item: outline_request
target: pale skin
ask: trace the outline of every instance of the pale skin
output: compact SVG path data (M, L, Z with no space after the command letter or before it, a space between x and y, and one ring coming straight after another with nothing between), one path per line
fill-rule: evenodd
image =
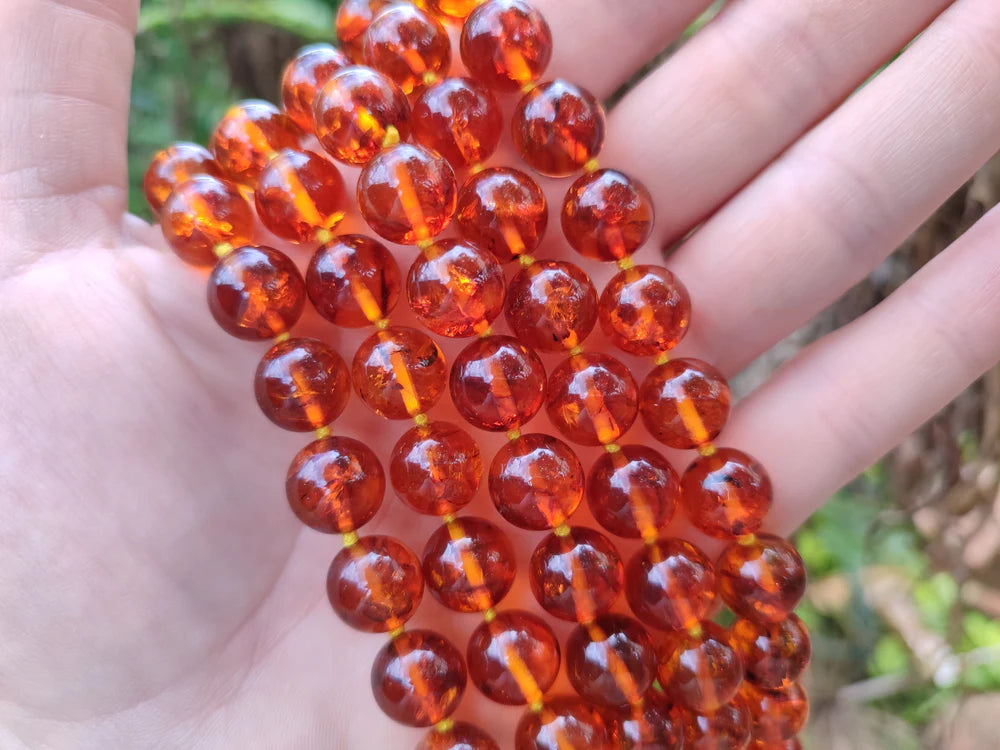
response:
M0 399L0 550L0 746L15 748L181 747L407 748L421 733L385 720L371 698L367 670L384 637L352 632L329 611L322 582L338 540L303 529L281 497L286 464L308 438L283 432L260 417L248 384L263 348L226 337L204 307L203 277L166 251L157 231L126 215L125 148L135 0L5 0L0 6L0 355L3 366ZM600 160L642 178L658 204L656 235L636 259L657 263L657 251L708 219L667 261L692 293L696 320L681 352L714 362L730 375L820 310L874 267L1000 146L1000 9L994 0L734 0L731 8L645 81L609 114L609 139ZM1000 357L1000 213L993 211L875 310L804 351L736 407L722 443L747 449L768 467L776 489L769 529L788 534L839 487L895 445ZM606 96L685 27L707 1L535 0L554 28L557 49L550 69ZM396 534L419 553L435 522L403 510L390 490L371 531ZM519 711L495 708L470 687L457 717L478 722L508 748ZM370 442L384 460L403 423L387 428L355 401L336 429ZM451 615L427 595L415 623L440 629L463 648L477 617ZM921 30L924 34L877 79L847 99L858 85ZM508 604L537 611L522 574ZM356 340L308 323L349 357ZM541 535L514 533L521 567ZM471 510L503 524L482 496ZM497 442L481 439L487 463Z

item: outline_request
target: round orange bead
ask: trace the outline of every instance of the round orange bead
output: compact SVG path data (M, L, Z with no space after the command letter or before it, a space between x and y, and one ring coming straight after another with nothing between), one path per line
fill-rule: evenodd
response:
M371 670L371 683L376 702L389 717L403 724L419 727L431 726L451 715L457 707L464 692L467 678L466 668L460 652L447 639L429 630L413 630L402 634L385 645L376 658Z
M534 180L522 171L505 167L497 167L485 170L469 179L459 194L455 220L459 232L464 238L489 251L503 264L537 249L545 232L548 220L547 205L544 194Z
M526 611L513 610L497 614L491 621L480 624L473 633L468 644L467 659L471 680L485 696L498 703L509 705L531 704L540 701L557 677L560 663L560 647L554 632L544 620Z
M622 750L681 750L683 743L682 725L674 716L673 708L660 691L650 689L643 697L641 705L606 710L605 715L612 738Z
M593 329L597 319L597 294L587 274L571 263L547 260L534 263L518 272L512 279L508 288L508 299L505 314L510 327L521 341L537 350L556 351L571 349L581 344Z
M277 425L292 431L310 431L330 424L342 413L349 399L350 390L348 369L338 353L319 340L302 338L293 338L277 344L266 353L258 366L255 378L255 392L257 401L264 414Z
M472 79L455 77L445 79L426 90L414 104L412 114L413 137L422 145L435 150L447 159L455 169L480 163L489 158L498 146L503 127L503 120L498 101L490 91Z
M515 148L527 164L540 173L552 177L567 176L582 168L600 153L605 138L605 116L602 106L591 93L565 80L559 79L535 87L519 101L513 116L512 131Z
M405 95L389 78L368 68L352 66L339 71L330 78L317 95L314 102L315 132L324 149L337 160L354 165L362 165L369 161L387 145L401 139L405 140L410 134L410 107Z
M223 257L212 270L208 283L208 304L213 317L225 331L238 338L249 340L260 340L270 338L287 331L297 322L303 311L306 295L304 282L296 266L285 254L266 246L244 246Z
M342 0L339 5L335 22L335 31L339 45L355 63L363 63L363 49L364 35L374 17L381 9L390 4L394 0Z
M195 176L178 186L169 196L161 209L161 228L165 239L177 255L187 263L199 266L211 266L217 261L216 247L223 246L229 249L250 243L253 236L255 219L252 210L235 185L227 181L206 174Z
M561 217L564 235L573 248L586 257L602 261L616 261L631 255L646 242L652 230L654 215L652 199L647 189L640 182L617 170L601 169L578 178L569 189L564 200Z
M609 614L598 617L594 622L577 626L569 636L566 649L566 664L568 677L576 690L586 700L601 706L612 707L638 704L656 677L657 658L649 635L639 622L623 615Z
M445 160L433 152L418 146L401 144L381 152L366 164L359 179L357 190L360 210L369 225L379 235L393 242L412 245L420 243L441 233L449 224L456 208L457 192L454 172Z
M715 711L731 700L736 694L743 680L743 665L725 630L710 621L701 622L698 633L678 632L672 633L663 645L662 658L659 667L659 680L667 696L675 703L700 712Z
M473 76L492 88L505 91L515 91L539 79L548 65L552 51L552 37L550 28L542 15L524 0L490 0L470 14L463 27L460 42L462 60Z
M630 428L636 417L638 408L636 385L627 367L614 357L598 353L587 353L569 357L554 370L549 378L546 392L547 412L554 425L570 440L585 445L601 445L616 441Z
M546 700L540 711L529 710L525 712L517 726L515 734L515 750L613 750L613 746L604 720L597 709L578 698L569 696L556 696Z
M758 534L753 540L729 543L716 562L719 595L738 616L757 622L771 623L780 621L792 612L804 594L806 582L806 575L803 562L794 546L779 537L769 534Z
M320 315L337 325L352 328L365 327L386 317L394 308L398 300L401 284L400 272L394 258L382 244L366 236L354 234L338 236L318 249L311 260L305 278L308 295Z
M599 316L602 329L615 346L627 352L641 356L652 356L671 350L680 342L688 330L691 314L691 303L687 290L673 274L664 268L650 265L638 265L617 274L607 285L601 295L599 306Z
M682 500L687 514L693 525L707 535L724 539L730 539L758 531L771 505L772 493L770 478L762 465L748 454L732 448L720 448L713 454L695 459L682 476Z
M362 343L355 355L352 366L352 376L355 388L363 401L376 413L389 419L405 419L424 412L436 402L444 389L446 381L446 366L444 355L432 339L425 334L413 328L394 326L375 333Z
M550 614L560 619L584 623L592 622L596 617L609 611L621 593L624 576L623 568L619 554L610 540L595 530L576 526L568 528L568 533L550 533L536 548L531 557L529 570L531 589L539 604Z
M375 16L365 33L363 46L365 63L388 76L408 95L421 90L430 82L447 75L451 62L451 44L446 30L436 19L411 4L400 3L386 7Z
M438 516L453 513L470 502L478 490L482 473L482 461L479 448L474 439L465 430L446 422L436 421L410 429L395 443L390 462L390 478L395 491L404 502L419 513Z
M355 544L341 550L335 557L328 572L327 593L335 613L351 627L366 632L387 632L399 628L414 615L422 597L423 585L419 559L401 542L386 536L362 536Z
M545 388L545 374L543 365L535 353L510 336L493 335L470 343L457 357L453 364L450 375L450 390L453 402L460 414L474 426L491 431L505 431L521 427L535 415L542 405Z
M644 423L653 437L672 448L689 449L703 445L717 437L725 424L730 410L730 390L724 376L708 363L695 359L677 359L660 366L651 371L642 383L639 393L640 412Z
M335 166L328 160L312 152L285 149L279 152L260 174L255 192L255 200L258 214L263 224L274 234L291 242L302 243L314 241L320 233L328 233L344 218L347 199L343 179Z
M484 732L473 725L465 722L455 722L453 726L446 731L440 731L436 728L429 731L416 746L415 750L501 750L497 742Z
M385 476L380 463L372 450L359 441L345 437L331 437L312 442L298 453L288 470L286 480L286 496L293 511L302 522L315 530L328 533L344 533L357 530L373 518L382 503L385 487Z
M352 63L350 59L344 52L328 44L313 44L305 47L298 52L285 67L281 82L282 102L285 113L303 130L310 133L315 131L313 107L316 96L333 74Z
M484 519L464 516L440 527L429 538L423 554L423 572L426 584L436 599L447 608L461 612L480 612L495 606L505 597L513 583L516 571L514 552L509 540L502 530Z
M144 177L144 192L148 203L153 213L158 214L172 191L178 186L198 174L205 174L220 178L222 173L210 152L200 145L186 142L178 142L159 152L155 155Z
M647 625L664 630L690 629L695 626L711 612L715 597L716 576L709 558L694 545L682 539L668 538L659 540L637 551L626 567L625 587L626 597L633 612Z
M628 538L654 539L659 529L664 528L673 518L680 492L679 480L676 473L664 457L654 450L640 445L628 445L613 453L606 453L597 460L590 471L587 483L588 503L595 520L611 533Z
M276 152L286 148L297 149L304 134L293 120L270 103L260 100L248 100L239 103L230 108L216 127L211 139L211 148L220 167L226 175L240 184L253 185L264 168Z
M765 688L778 688L798 680L808 663L811 655L811 645L806 627L796 615L790 613L785 619L775 623L758 623L743 619L737 621L730 629L732 641L740 654L745 667L747 680Z
M454 20L460 20L464 19L478 7L484 0L423 0L425 6L431 11L441 16Z
M683 750L745 750L751 738L751 723L749 711L744 701L737 696L734 700L713 712L705 713L697 713L685 712Z
M741 696L747 703L751 719L752 735L757 742L776 743L793 738L805 725L809 712L808 700L804 690L797 682L779 689L764 689L746 681L740 691Z
M444 336L458 338L484 333L503 310L505 291L505 280L502 268L492 255L468 243L456 240L442 240L417 257L409 271L407 282L407 293L410 307L421 322L431 331Z
M536 433L524 435L508 443L499 450L490 466L489 479L490 494L497 509L506 520L517 527L534 530L551 529L565 523L583 500L584 474L579 460L569 446L556 438L543 434Z

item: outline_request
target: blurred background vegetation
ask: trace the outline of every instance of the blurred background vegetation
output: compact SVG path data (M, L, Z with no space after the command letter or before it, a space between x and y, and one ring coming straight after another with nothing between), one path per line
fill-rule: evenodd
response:
M893 453L835 496L798 534L797 542L812 575L809 591L800 613L812 629L815 655L808 682L814 707L806 742L812 750L868 748L966 750L1000 747L995 726L1000 704L1000 370L984 377ZM144 0L138 42L129 142L132 211L149 216L139 187L150 156L163 145L178 138L205 143L229 102L246 97L276 98L282 63L304 42L330 41L337 0ZM994 160L957 193L880 268L829 310L756 362L735 384L744 393L808 342L866 312L1000 200L1000 161Z

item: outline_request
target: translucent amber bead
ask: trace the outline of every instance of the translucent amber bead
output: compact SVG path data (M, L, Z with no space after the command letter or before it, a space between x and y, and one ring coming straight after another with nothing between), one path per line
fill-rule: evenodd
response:
M508 299L505 313L508 323L515 334L522 342L538 350L555 351L571 349L581 344L593 329L597 319L597 294L587 274L571 263L547 260L534 263L518 272L512 279L508 288Z
M178 142L159 152L155 155L144 177L144 191L146 199L153 213L158 214L172 191L178 186L198 174L205 174L220 178L222 174L211 153L201 145L185 142Z
M525 173L508 167L495 167L483 171L469 179L459 194L455 220L459 232L464 238L493 253L502 264L535 250L544 236L548 219L546 198L537 183Z
M463 27L460 42L460 50L463 61L473 76L492 88L505 91L515 91L539 79L548 65L552 51L552 37L550 29L543 16L528 3L521 0L490 0L470 14Z
M477 428L493 431L505 431L521 427L535 415L542 405L545 388L545 374L543 366L536 354L510 336L494 335L471 343L458 355L452 366L449 383L453 403L461 415Z
M306 295L304 281L294 263L284 254L271 248L262 246L244 246L230 253L220 260L211 272L208 283L208 304L213 317L225 331L238 338L249 340L267 339L287 331L297 322L303 311Z
M377 234L393 242L404 244L418 244L441 233L451 221L456 207L457 190L454 172L445 160L433 152L418 146L401 144L381 152L365 165L357 186L359 207L366 221Z
M480 624L473 633L468 644L467 659L471 680L483 694L492 700L505 705L521 705L539 702L558 676L560 661L560 647L554 632L541 618L525 611L511 610L497 614L491 621Z
M753 740L748 747L751 750L802 750L802 744L796 736L791 738L772 742L757 740Z
M441 731L436 728L429 731L416 746L415 750L500 750L499 744L487 734L473 725L465 722L455 722L453 726L446 731Z
M515 750L614 750L606 723L598 710L584 701L574 696L556 696L546 700L540 711L529 710L524 713L516 728L515 737Z
M364 235L346 234L337 236L317 249L310 262L305 278L308 295L320 315L337 325L352 328L366 327L385 317L394 309L399 297L401 285L401 275L394 258L382 244Z
M350 392L350 378L346 365L337 352L322 342L314 339L294 338L277 344L266 353L258 366L255 379L255 392L257 401L264 414L276 424L291 431L310 431L330 424L342 413L348 401Z
M682 724L674 715L673 708L662 693L657 690L648 690L642 698L641 705L629 706L605 710L605 716L613 741L617 743L615 747L624 750L681 750L683 742Z
M623 586L624 573L620 557L612 542L599 532L583 527L569 527L567 533L550 533L536 548L531 557L529 570L531 589L539 604L550 614L560 619L584 623L591 622L598 616L609 611L619 596Z
M505 295L505 280L502 268L493 256L471 244L458 240L442 240L417 257L409 270L407 282L407 293L410 307L419 320L431 331L444 336L456 338L466 337L485 332L502 311Z
M716 577L710 559L694 545L684 540L666 537L637 551L626 566L625 585L626 597L632 610L643 623L656 628L667 630L690 629L710 614L715 598Z
M605 453L594 464L587 480L587 496L590 509L594 517L605 529L619 536L652 540L673 518L680 492L679 477L666 459L655 450L641 445L628 445L613 453Z
M534 530L542 530L554 528L566 522L581 503L584 487L584 473L579 460L570 447L560 440L545 434L534 433L521 436L503 446L494 457L489 474L490 495L497 509L506 520L517 527Z
M569 357L554 370L549 378L546 393L546 408L551 421L569 440L586 445L601 445L616 441L630 428L636 417L638 409L636 385L627 367L614 357L598 353L587 353Z
M726 422L730 411L730 390L724 376L708 363L695 359L676 359L656 368L649 373L640 387L639 396L640 413L644 423L652 436L673 449L691 449L705 444L718 436Z
M748 454L732 448L721 448L711 455L699 457L688 467L682 478L682 499L687 513L694 526L704 533L717 538L729 539L757 532L770 507L772 495L770 478L762 465Z
M746 702L750 712L753 738L759 742L774 743L793 738L805 725L809 712L808 700L805 692L797 682L779 689L764 689L746 681L740 691L741 696Z
M446 422L436 421L410 429L395 443L390 462L390 478L396 492L408 505L419 513L438 516L453 513L470 502L478 490L483 469L480 451L474 439L464 429Z
M733 624L730 629L731 639L741 656L748 680L764 688L778 688L798 680L808 663L811 655L811 645L806 627L796 615L790 613L785 619L775 623L759 623L742 619Z
M490 91L472 79L456 77L445 79L424 91L413 107L412 122L414 138L422 145L435 150L447 159L455 169L482 163L496 151L503 128L503 120L499 104Z
M451 715L457 707L465 688L467 679L466 668L460 652L445 638L430 630L413 630L405 632L385 645L376 657L372 667L371 678L372 689L377 703L390 718L409 726L424 727L435 724Z
M590 623L577 626L569 636L566 649L566 664L568 677L576 690L587 701L602 706L611 707L638 704L656 677L657 660L653 645L646 630L635 619L615 614L601 615Z
M605 138L605 116L602 106L591 93L565 80L559 79L540 85L525 95L514 110L512 131L515 148L527 164L543 175L562 178L582 168L600 153Z
M274 234L291 242L302 243L315 241L318 232L328 232L343 220L348 201L343 180L334 164L315 153L286 149L279 152L260 173L255 192L255 200L258 214L263 224Z
M429 538L423 554L423 571L426 584L436 599L449 609L461 612L480 612L495 606L505 597L514 581L516 566L513 548L504 531L484 519L465 516L439 527Z
M291 118L269 103L261 100L248 100L239 103L230 108L216 127L211 139L211 148L220 167L226 175L240 184L253 185L264 168L276 152L286 148L298 149L304 133Z
M725 630L711 622L703 621L697 633L680 631L671 634L663 645L662 658L659 667L659 680L666 694L674 703L699 712L715 711L731 700L736 694L743 680L743 665Z
M316 96L330 78L339 70L350 65L352 61L345 53L328 44L315 44L302 48L285 67L281 82L282 102L285 113L304 131L313 132L315 128L313 107Z
M216 248L221 245L236 247L250 243L253 236L255 220L252 210L235 185L227 181L206 174L195 176L178 186L169 196L161 209L161 228L165 239L177 255L187 263L199 266L211 266L217 261Z
M387 536L367 536L361 538L354 544L341 550L335 557L328 572L327 591L330 602L337 615L353 628L367 632L387 632L399 628L414 615L422 597L423 585L419 559L401 542Z
M723 551L716 563L719 594L727 605L739 616L757 622L778 622L792 612L804 594L806 582L804 563L793 545L781 538L770 534L759 534L751 541L730 543Z
M377 14L369 25L364 37L364 57L366 64L388 76L408 95L423 89L428 82L447 75L451 62L451 44L446 30L436 19L411 4L400 3L386 7Z
M745 750L751 738L751 723L749 711L744 701L738 697L715 711L706 713L698 713L686 712L684 716L684 750Z
M340 46L350 57L354 62L359 63L363 62L363 47L364 35L374 17L381 9L390 4L394 0L341 0L335 22L335 32Z
M385 487L385 476L381 465L372 450L359 441L345 437L332 437L314 441L299 451L288 470L286 480L286 496L293 511L302 522L315 530L328 533L344 533L357 530L373 518L382 503Z
M654 215L652 197L640 182L617 170L602 169L584 175L577 179L566 194L562 208L561 221L565 237L573 248L586 257L602 261L616 261L629 256L645 243L652 230Z
M315 132L324 149L337 160L355 165L365 164L397 137L404 140L410 135L410 107L405 95L389 78L368 68L351 66L334 74L321 89L314 102Z
M671 350L680 342L688 330L691 314L691 302L687 290L675 276L663 267L650 265L638 265L619 273L608 283L600 297L599 314L602 330L619 349L641 356L652 356Z
M438 399L445 387L447 371L443 353L429 336L413 328L393 326L373 334L362 343L355 355L352 366L352 376L355 388L363 401L376 413L388 419L405 419L427 411Z

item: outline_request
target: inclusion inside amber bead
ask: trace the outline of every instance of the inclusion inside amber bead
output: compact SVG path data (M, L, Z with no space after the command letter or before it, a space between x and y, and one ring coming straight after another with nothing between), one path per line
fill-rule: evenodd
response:
M512 131L515 148L527 164L541 174L553 177L564 177L582 168L599 154L604 142L605 132L605 117L602 106L591 93L561 78L538 86L524 96L515 110L512 123Z
M507 167L494 167L483 171L468 180L459 194L455 220L459 232L464 238L489 251L503 264L523 255L531 253L536 249L544 236L548 220L547 205L544 194L534 180L523 172Z
M675 359L652 370L641 385L639 393L640 414L646 427L654 438L674 449L691 449L705 444L718 436L726 422L730 409L730 390L724 377L718 370L707 363L696 359Z
M200 145L187 142L178 142L159 152L155 155L144 177L144 193L152 212L158 214L172 191L178 186L198 174L205 174L220 178L222 173L210 152Z
M600 706L613 707L637 704L656 678L657 657L648 634L639 622L622 615L610 614L598 617L594 622L576 626L567 641L566 654L567 675L581 697Z
M252 210L234 184L203 173L179 185L170 195L161 209L161 227L164 237L176 254L187 263L199 266L211 266L217 261L216 248L220 246L237 247L251 242L255 222Z
M662 655L659 667L659 680L667 696L678 704L698 712L715 711L731 700L736 694L743 680L743 665L725 630L711 622L705 620L695 632L679 631L671 634L662 646Z
M467 648L467 661L471 680L486 697L501 704L512 705L531 704L541 700L558 675L560 660L560 647L554 632L542 619L528 612L513 610L497 614L491 621L481 623L472 634Z
M279 152L260 173L255 192L255 200L258 214L263 224L274 234L284 239L298 243L312 242L322 233L328 233L344 218L347 200L343 179L333 163L313 152L286 149Z
M498 511L510 523L521 528L540 530L554 528L566 522L581 503L584 486L584 473L579 460L568 444L548 435L536 433L521 436L502 447L495 456L490 468L489 477L490 494Z
M498 101L490 91L472 79L455 77L445 79L426 90L414 104L412 114L413 137L421 144L436 151L446 158L456 169L483 162L493 154L498 146L503 127L503 120Z
M557 351L571 349L581 344L593 329L597 319L597 294L587 274L569 262L545 260L533 263L516 274L509 284L505 316L515 335L528 346L545 351Z
M304 134L291 118L268 102L257 100L247 100L234 105L225 114L212 135L211 148L220 167L230 178L241 184L252 185L276 152L286 148L297 149Z
M524 0L491 0L470 14L463 27L460 42L462 60L473 76L492 88L505 91L515 91L539 79L549 63L552 51L552 37L550 29L542 15Z
M517 725L515 736L515 750L613 750L605 721L597 709L576 696L555 696L546 700L540 711L527 710Z
M732 448L720 448L714 454L699 457L688 467L682 478L682 498L687 514L694 526L704 533L717 538L729 539L756 532L760 527L771 503L772 493L770 478L762 465L748 454Z
M613 534L629 538L655 539L658 531L666 526L673 518L680 492L680 486L677 474L664 457L654 450L640 445L627 445L613 453L605 453L594 463L587 480L587 501L596 521Z
M750 715L745 702L737 696L734 700L715 711L703 713L684 712L684 750L743 750L747 747L751 737L751 724Z
M319 314L336 325L353 328L366 327L386 317L394 308L398 300L401 284L400 272L394 258L382 244L364 235L340 235L318 248L310 262L305 278L308 295Z
M396 492L412 509L424 514L442 516L454 512L471 501L478 489L482 473L482 461L479 448L472 436L461 428L446 422L435 421L423 426L414 427L403 435L395 445L390 462L390 478Z
M758 623L743 619L737 621L730 629L731 639L740 654L745 667L747 679L761 687L773 689L782 687L798 680L808 663L811 655L811 647L807 629L800 619L792 613L778 623Z
M662 693L652 688L644 694L640 705L606 709L605 716L615 747L624 750L681 750L683 743L683 727L673 711L673 707Z
M437 728L430 730L421 740L414 750L500 750L499 744L487 734L473 725L465 722L455 722L451 728L443 731Z
M425 412L437 401L445 387L447 372L444 355L431 338L416 329L397 326L392 326L373 334L361 344L355 355L352 366L352 377L355 388L365 404L378 414L389 419L405 419Z
M596 617L609 611L619 596L623 587L624 573L620 557L611 540L595 530L573 526L564 531L550 533L536 548L531 557L529 570L531 589L539 604L550 614L560 619L584 623L593 621Z
M615 261L629 256L645 243L652 230L654 215L652 198L647 190L640 182L617 170L602 169L583 175L575 181L565 196L561 217L564 236L574 249L586 257L601 261Z
M349 374L345 364L337 352L325 344L315 339L293 338L277 344L265 354L258 367L255 379L255 391L257 402L266 416L281 427L294 431L311 431L330 424L344 411L350 395Z
M502 530L485 519L463 516L438 528L429 538L423 554L423 571L426 584L435 598L447 608L461 612L474 612L486 610L496 605L505 597L514 581L516 566L513 547Z
M729 543L716 562L719 595L738 616L757 622L776 622L782 620L795 608L805 592L806 576L803 562L794 546L780 537L769 534L757 534L752 540Z
M560 432L574 442L586 445L600 445L614 442L629 429L637 416L638 400L636 385L627 367L613 356L597 353L587 353L569 357L554 370L549 378L546 392L547 410L549 417Z
M451 63L451 44L447 32L441 24L431 16L407 2L387 6L375 16L365 33L363 47L366 64L390 77L407 95L422 90L427 83L447 74Z
M625 591L631 609L643 623L659 629L674 630L693 628L711 612L715 597L716 579L711 562L703 552L689 542L679 539L668 538L658 540L637 551L626 566Z
M808 717L809 705L805 692L797 682L778 689L765 689L746 681L739 692L747 704L751 719L752 735L756 741L766 743L778 743L792 738L802 729Z
M302 48L285 67L281 80L282 102L285 113L301 128L307 132L314 132L315 127L313 111L314 101L318 92L337 71L352 64L350 58L343 52L328 44L315 44Z
M663 267L650 265L638 265L618 273L608 284L600 296L599 315L602 329L615 346L627 352L641 356L654 356L670 350L680 342L688 330L691 314L691 302L687 290L673 274Z

